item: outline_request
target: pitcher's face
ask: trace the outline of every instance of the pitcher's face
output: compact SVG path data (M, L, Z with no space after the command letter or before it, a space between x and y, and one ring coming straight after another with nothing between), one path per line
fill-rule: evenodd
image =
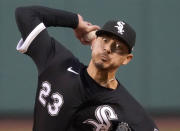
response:
M119 66L127 64L132 58L134 56L131 54L129 54L129 52L128 48L123 42L119 40L114 37L105 35L104 35L97 37L92 43L92 60L96 67L100 69L113 70L117 69Z

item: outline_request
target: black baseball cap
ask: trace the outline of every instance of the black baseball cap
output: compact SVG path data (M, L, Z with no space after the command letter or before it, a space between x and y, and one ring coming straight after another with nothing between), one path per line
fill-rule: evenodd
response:
M119 21L111 20L107 22L106 22L102 28L100 30L96 31L96 35L99 36L103 34L112 35L118 38L119 40L124 42L124 44L126 44L129 49L129 53L131 53L133 49L133 48L135 45L136 33L132 27L130 25L123 21Z

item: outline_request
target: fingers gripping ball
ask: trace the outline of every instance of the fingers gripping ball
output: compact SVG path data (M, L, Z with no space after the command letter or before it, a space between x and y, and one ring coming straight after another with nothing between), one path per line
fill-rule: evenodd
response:
M94 31L92 31L88 33L86 35L85 34L83 39L87 42L90 42L94 39L96 38L96 30Z

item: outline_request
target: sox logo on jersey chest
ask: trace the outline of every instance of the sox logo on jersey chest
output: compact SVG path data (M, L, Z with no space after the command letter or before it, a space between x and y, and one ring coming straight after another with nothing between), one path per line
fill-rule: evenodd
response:
M95 126L94 131L108 131L111 126L111 124L110 120L117 120L118 118L114 110L110 106L106 105L101 105L103 106L100 106L96 109L95 114L97 121L92 119L89 119L83 122L84 123L90 124L94 126L94 128Z

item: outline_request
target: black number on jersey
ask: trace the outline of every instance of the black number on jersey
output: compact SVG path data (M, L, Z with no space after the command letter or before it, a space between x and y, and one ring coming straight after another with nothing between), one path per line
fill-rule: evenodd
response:
M39 100L41 104L45 107L47 104L47 108L48 112L51 116L57 116L59 112L61 107L62 107L63 103L64 103L63 96L57 92L53 93L51 96L51 97L53 100L53 104L47 103L45 98L48 97L51 91L51 84L49 82L45 81L46 82L43 82L41 86L42 86L42 90L41 88L39 95Z

